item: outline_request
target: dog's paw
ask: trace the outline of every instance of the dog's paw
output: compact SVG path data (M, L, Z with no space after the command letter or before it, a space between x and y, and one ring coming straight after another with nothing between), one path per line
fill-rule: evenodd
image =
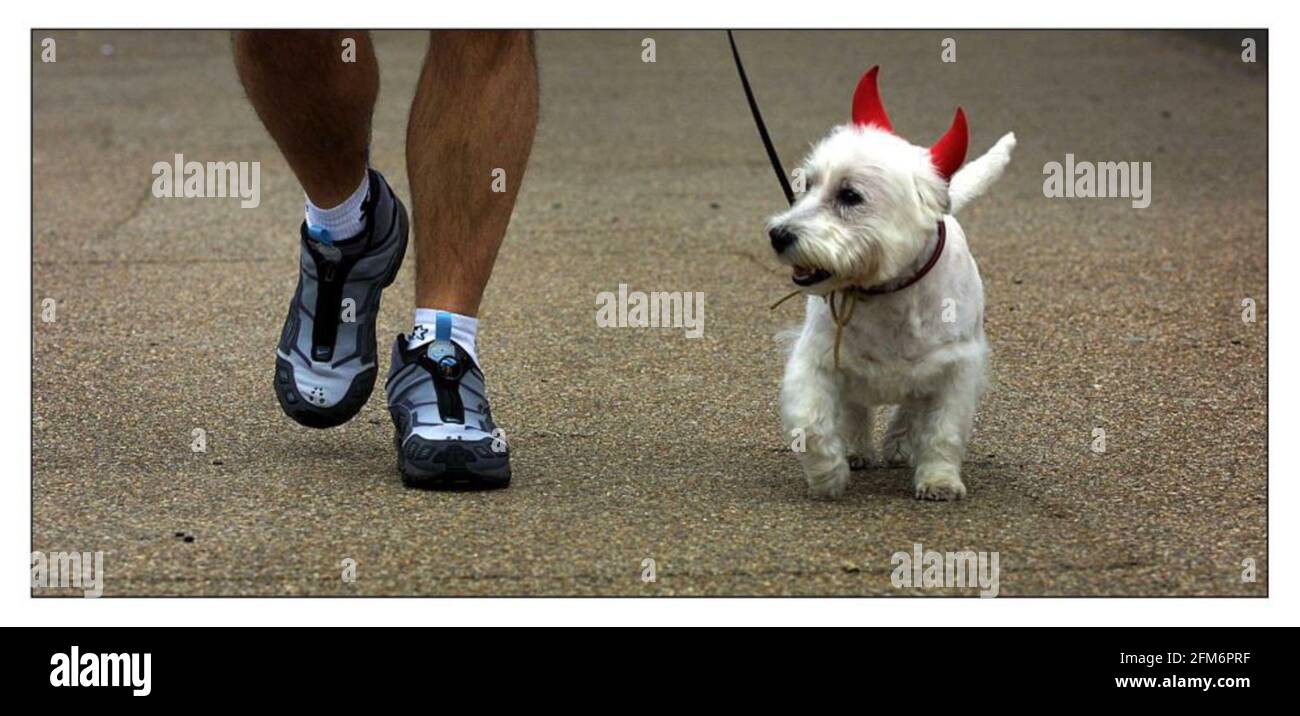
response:
M825 472L807 474L807 482L810 496L815 499L834 500L840 499L843 495L848 482L849 474L849 466L846 462L842 462L830 470Z
M919 499L939 501L948 501L964 499L967 490L961 481L957 471L949 469L928 470L925 474L918 472L915 479L915 497Z

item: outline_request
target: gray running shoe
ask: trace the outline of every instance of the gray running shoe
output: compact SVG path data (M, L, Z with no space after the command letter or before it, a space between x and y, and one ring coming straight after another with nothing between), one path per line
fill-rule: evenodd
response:
M488 489L508 486L511 478L508 447L491 418L482 372L467 353L450 339L450 319L439 313L434 341L408 350L406 337L399 335L395 343L386 387L390 414L394 422L399 468L406 486L438 489Z
M356 415L370 396L377 378L376 327L382 290L393 282L401 265L408 239L408 218L404 207L380 173L369 169L370 191L364 207L367 228L357 237L339 243L309 230L305 222L301 227L300 275L278 346L274 387L283 412L305 427L326 428L340 425Z

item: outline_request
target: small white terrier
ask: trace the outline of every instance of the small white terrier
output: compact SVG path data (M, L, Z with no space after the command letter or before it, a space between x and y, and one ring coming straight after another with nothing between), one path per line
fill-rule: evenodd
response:
M837 127L813 149L803 165L806 192L791 208L768 221L769 236L780 261L793 267L793 281L807 297L805 320L786 365L781 392L783 422L788 434L804 442L799 456L812 496L838 499L844 492L852 464L872 462L872 411L877 406L896 405L883 445L885 463L914 467L915 497L934 500L961 499L967 492L959 474L978 399L986 387L988 349L983 329L984 300L981 278L962 229L952 214L984 192L1003 172L1016 141L1009 132L990 151L957 172L967 152L967 126L960 107L949 131L928 151L894 135L878 95L875 67L860 79L853 101L853 124Z

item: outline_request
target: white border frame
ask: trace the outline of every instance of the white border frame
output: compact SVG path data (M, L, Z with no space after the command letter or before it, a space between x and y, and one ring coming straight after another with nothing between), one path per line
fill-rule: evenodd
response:
M0 500L0 623L7 625L115 626L250 625L680 624L693 625L855 624L872 625L1296 625L1296 518L1280 510L1295 500L1300 460L1283 450L1297 430L1298 375L1269 370L1269 599L1125 598L977 600L885 599L358 599L318 598L32 599L29 588L31 437L30 332L39 308L32 305L30 261L3 261L0 284L5 306L32 307L25 324L10 327L25 334L25 351L0 354L3 375L24 377L13 390L12 406L0 414L0 457L6 470ZM1287 119L1297 116L1296 89L1297 66L1292 41L1296 36L1295 7L1261 3L1184 2L1176 6L1101 0L1065 7L1018 0L990 9L987 3L930 1L923 5L822 0L813 15L808 6L661 0L653 4L616 6L595 0L555 5L502 0L492 3L440 3L418 12L388 10L376 19L373 6L329 0L294 6L235 0L219 3L140 2L130 5L68 1L11 7L6 14L22 20L5 28L4 84L14 105L31 98L32 28L87 27L117 28L361 26L376 27L498 27L507 19L511 28L798 28L840 26L854 28L925 28L943 24L966 28L1116 28L1157 27L1269 28L1270 207L1270 295L1262 319L1270 330L1269 367L1295 357L1297 283L1273 268L1296 266L1299 252L1292 235L1272 232L1297 185L1293 176L1278 169L1297 165L1297 139ZM2 115L4 156L19 157L21 163L0 174L4 215L18 218L28 237L21 248L30 249L31 116L27 111Z

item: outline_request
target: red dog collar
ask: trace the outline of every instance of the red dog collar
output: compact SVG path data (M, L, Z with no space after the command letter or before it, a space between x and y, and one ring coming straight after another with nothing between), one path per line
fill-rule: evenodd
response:
M937 263L944 249L946 242L946 223L941 219L937 226L937 243L931 255L925 264L913 275L899 285L890 287L880 286L867 288L855 287L848 289L861 296L871 296L887 294L903 290L919 281L932 270Z

